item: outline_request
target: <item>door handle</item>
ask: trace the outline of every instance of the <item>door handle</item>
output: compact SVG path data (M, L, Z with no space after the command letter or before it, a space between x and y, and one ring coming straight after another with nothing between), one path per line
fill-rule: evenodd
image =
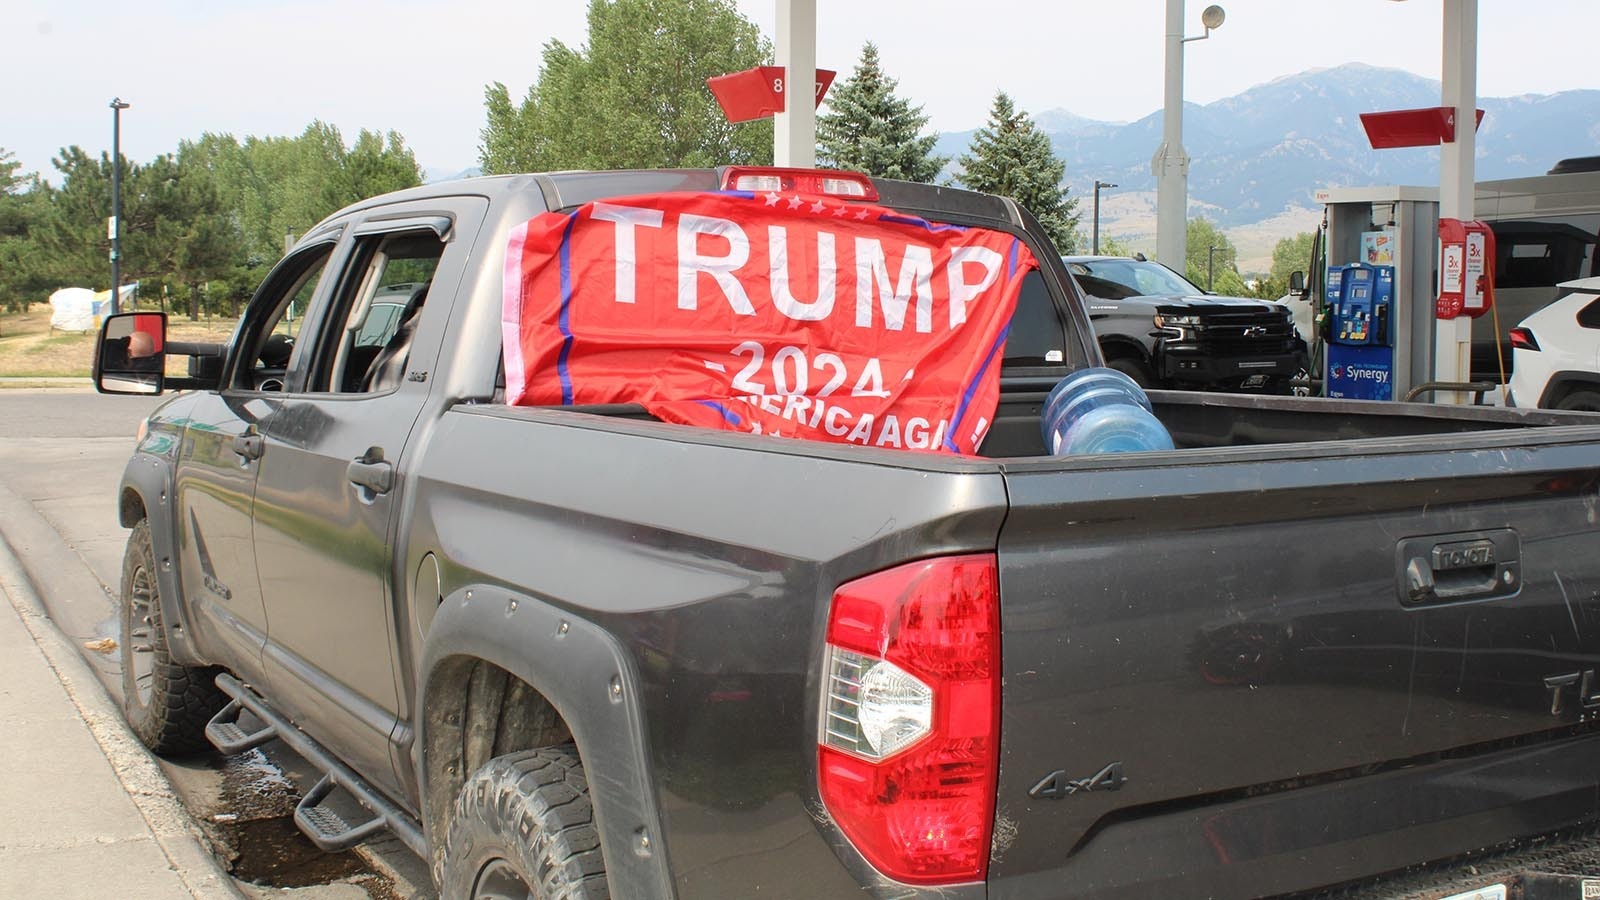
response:
M350 483L376 494L384 494L392 489L394 481L394 470L392 464L384 460L380 448L372 448L366 454L351 461L347 467L347 475Z
M233 441L233 451L239 456L247 460L259 459L264 451L264 439L252 426L250 430L243 434L236 436Z
M1399 598L1407 607L1508 597L1520 592L1520 542L1516 532L1508 528L1487 531L1450 534L1408 539L1400 543L1397 556Z

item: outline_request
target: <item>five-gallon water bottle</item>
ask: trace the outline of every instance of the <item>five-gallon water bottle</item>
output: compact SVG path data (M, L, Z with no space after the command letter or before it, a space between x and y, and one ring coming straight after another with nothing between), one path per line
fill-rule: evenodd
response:
M1142 389L1124 373L1108 368L1090 368L1077 371L1062 379L1051 391L1044 405L1041 426L1046 447L1052 454L1067 455L1175 449L1168 431L1154 415L1148 398Z

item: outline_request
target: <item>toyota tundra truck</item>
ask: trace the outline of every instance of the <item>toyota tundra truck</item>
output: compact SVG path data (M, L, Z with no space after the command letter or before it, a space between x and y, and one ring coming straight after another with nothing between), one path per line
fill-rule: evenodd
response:
M143 423L116 502L129 538L121 589L127 720L155 753L237 752L278 740L326 775L303 796L295 820L317 845L335 851L390 832L428 861L445 898L1238 898L1286 895L1579 896L1600 802L1600 417L1584 413L1152 390L1149 397L1175 451L1050 456L1038 422L1047 391L1070 372L1102 364L1086 304L1036 220L1007 198L858 176L707 170L504 175L425 186L356 203L309 230L263 282L226 345L168 343L161 314L137 312L107 319L95 379L105 392L178 392ZM618 314L658 317L618 350L663 344L662 329L781 304L790 317L956 327L960 271L950 269L950 307L921 305L916 272L837 261L882 250L853 232L870 207L931 239L983 233L1012 248L985 260L1021 280L1001 341L978 362L999 373L992 417L830 441L673 421L640 402L582 403L575 291L614 286ZM703 403L728 422L760 408L845 428L822 403L898 382L898 372L848 373L819 346L739 347L705 363L745 382L742 404ZM727 216L667 248L700 267L660 272L633 246L666 232L650 203L724 197L826 219L827 234L780 262L737 256L738 241L781 241ZM531 404L507 294L531 221L550 233L550 401ZM614 226L616 267L589 268L560 222L604 218ZM807 265L839 279L835 288L791 281ZM405 307L368 330L374 300ZM645 390L659 375L642 371L616 388ZM951 435L982 437L952 453Z

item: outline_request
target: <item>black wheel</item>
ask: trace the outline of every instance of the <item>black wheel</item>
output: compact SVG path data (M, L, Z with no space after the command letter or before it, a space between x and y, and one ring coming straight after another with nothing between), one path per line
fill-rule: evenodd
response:
M1107 361L1106 367L1125 373L1142 388L1149 388L1153 382L1153 378L1145 365L1137 359L1129 357L1117 357Z
M445 841L441 881L442 897L482 900L604 900L610 896L599 839L583 771L574 748L567 746L520 752L492 759L466 781L457 799Z
M1600 411L1600 391L1590 390L1574 390L1566 395L1557 405L1556 409L1574 411Z
M134 526L127 543L121 582L120 636L123 666L123 704L125 716L135 735L152 751L165 754L195 753L210 748L203 728L228 700L213 684L219 669L186 667L172 661L162 623L161 601L148 523L142 520Z

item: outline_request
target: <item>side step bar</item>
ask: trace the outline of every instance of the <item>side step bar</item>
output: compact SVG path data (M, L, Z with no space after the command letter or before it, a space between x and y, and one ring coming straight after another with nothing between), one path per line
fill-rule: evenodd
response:
M427 858L427 848L419 823L363 780L356 773L269 706L261 697L231 675L219 674L215 685L232 700L206 725L206 737L225 755L234 755L277 738L325 774L302 799L293 814L297 826L319 848L329 852L344 851L384 831L391 831L420 857ZM352 824L323 803L338 789L346 792L374 817L366 821ZM238 721L245 710L265 724L261 728L247 732Z

